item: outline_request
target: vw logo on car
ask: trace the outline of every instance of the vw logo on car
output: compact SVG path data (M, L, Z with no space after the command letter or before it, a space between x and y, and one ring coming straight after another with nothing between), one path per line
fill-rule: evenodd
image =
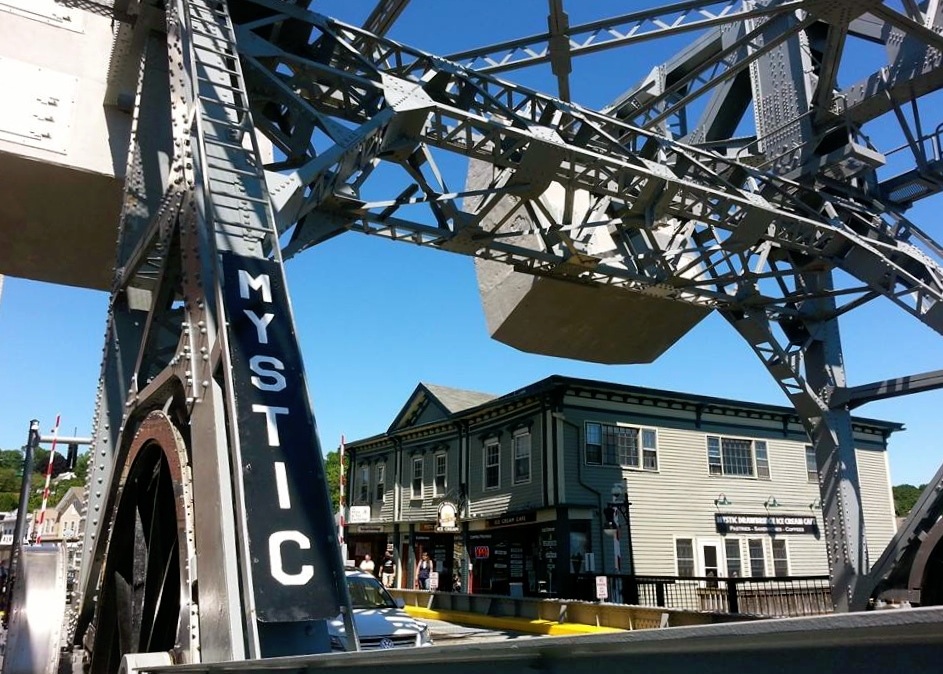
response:
M412 647L431 646L432 641L428 626L408 615L404 610L404 602L400 599L395 600L373 575L348 567L345 571L354 621L361 650L383 650ZM346 651L350 645L347 640L345 625L340 615L328 623L331 651Z

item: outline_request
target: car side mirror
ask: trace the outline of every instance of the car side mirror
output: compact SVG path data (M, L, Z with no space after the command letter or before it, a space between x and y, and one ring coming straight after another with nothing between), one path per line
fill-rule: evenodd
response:
M395 605L400 609L404 609L405 607L405 602L403 598L399 597L398 597L393 601L395 601Z

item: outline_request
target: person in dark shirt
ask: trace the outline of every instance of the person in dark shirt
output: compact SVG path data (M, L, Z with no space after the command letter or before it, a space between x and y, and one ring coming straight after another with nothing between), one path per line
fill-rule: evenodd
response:
M387 551L380 565L380 575L382 584L388 588L394 588L395 576L396 567L392 552Z

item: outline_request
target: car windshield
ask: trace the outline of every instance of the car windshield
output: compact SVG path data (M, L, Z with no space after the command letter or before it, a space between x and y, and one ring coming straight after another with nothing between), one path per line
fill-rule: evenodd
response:
M347 577L348 589L350 594L352 609L396 608L396 603L376 579L367 577L355 577Z

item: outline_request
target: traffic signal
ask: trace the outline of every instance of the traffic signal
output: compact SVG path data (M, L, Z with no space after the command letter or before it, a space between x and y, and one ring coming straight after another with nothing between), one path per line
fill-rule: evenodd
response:
M75 470L77 464L78 454L78 443L69 443L68 445L66 461L67 462L66 471L71 472Z

